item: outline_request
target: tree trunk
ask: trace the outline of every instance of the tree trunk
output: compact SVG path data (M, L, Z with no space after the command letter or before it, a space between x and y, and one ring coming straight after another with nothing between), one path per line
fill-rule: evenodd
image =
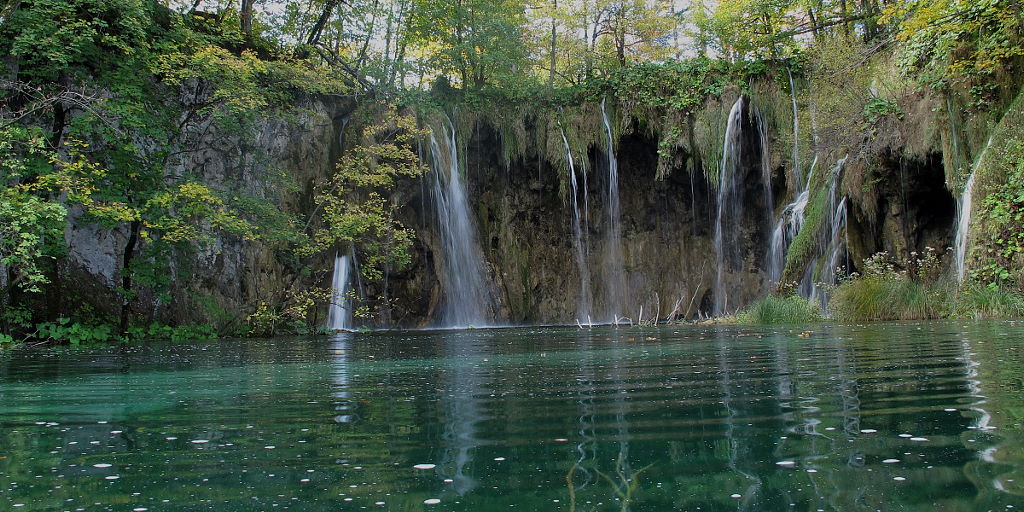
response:
M333 12L340 2L340 0L327 0L321 13L310 32L306 42L307 45L315 45L318 43L323 31Z
M840 0L841 16L844 20L849 18L848 10L846 0ZM851 35L850 21L843 22L843 33L845 37L849 38Z
M252 27L253 7L255 0L241 0L241 5L239 14L240 16L240 27L247 40L252 39Z
M377 20L377 9L379 5L379 1L375 0L372 7L373 13L367 28L366 38L360 52L357 62L356 70L361 69L367 58L368 47L372 39Z
M556 70L556 53L557 33L556 18L558 6L557 0L553 0L553 8L551 16L550 56L548 85L552 86L554 82Z
M862 11L862 15L865 16L864 27L864 38L865 42L868 42L875 38L877 34L877 24L874 16L875 12L874 6L871 0L862 0L861 3Z
M818 22L815 16L813 9L808 8L808 16L811 22L811 28L814 41L818 39Z
M135 255L141 229L141 221L135 220L129 224L129 234L124 251L122 259L121 277L122 283L122 300L120 312L119 329L122 334L126 333L129 326L130 314L130 306L132 299L132 273L130 267Z

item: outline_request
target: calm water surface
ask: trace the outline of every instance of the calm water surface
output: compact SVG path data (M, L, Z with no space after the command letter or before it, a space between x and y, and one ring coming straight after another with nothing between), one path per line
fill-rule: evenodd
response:
M0 355L0 510L408 510L856 511L1007 510L1024 507L1024 324L993 322L814 327L808 338L784 328L543 328L352 335L36 351L20 349Z

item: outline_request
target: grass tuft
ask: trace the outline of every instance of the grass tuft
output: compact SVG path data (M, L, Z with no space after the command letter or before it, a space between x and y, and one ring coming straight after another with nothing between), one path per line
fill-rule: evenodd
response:
M775 296L767 296L758 300L737 315L738 323L750 325L771 325L812 323L821 322L823 318L820 309L813 303L798 296L779 297Z

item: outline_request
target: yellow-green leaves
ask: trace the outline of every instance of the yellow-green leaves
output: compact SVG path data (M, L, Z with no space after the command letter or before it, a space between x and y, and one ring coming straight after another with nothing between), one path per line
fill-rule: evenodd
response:
M148 230L159 232L164 240L172 243L210 240L212 231L226 232L247 240L257 239L256 227L242 219L218 196L207 186L193 182L186 182L174 188L157 193L145 203L143 210L146 214L142 225Z
M895 37L902 42L899 51L899 63L903 70L925 84L939 89L958 82L965 83L1000 70L1010 59L1024 55L1024 46L1021 41L1022 30L1019 3L1008 0L927 0L929 1L896 2L886 7L881 21L895 25Z

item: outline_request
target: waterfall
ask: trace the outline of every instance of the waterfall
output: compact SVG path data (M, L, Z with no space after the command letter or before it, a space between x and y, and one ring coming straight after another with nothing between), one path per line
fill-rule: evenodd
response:
M605 249L603 271L603 279L605 294L605 303L608 313L606 320L616 323L622 312L625 292L625 282L621 227L621 218L618 179L618 164L614 149L614 141L610 123L605 106L605 99L601 100L601 110L607 141L608 180L607 185L607 222L605 234Z
M795 84L791 70L787 69L789 82L791 93L791 101L793 120L793 146L792 150L793 174L793 181L798 184L802 182L802 169L800 160L799 141L799 114L796 95Z
M349 296L348 298L350 265L349 256L338 253L335 258L332 280L332 297L328 307L328 315L327 326L329 330L350 330L350 316L351 310Z
M754 121L759 139L760 149L760 157L759 162L761 173L763 197L765 213L764 217L765 221L765 228L771 232L773 228L774 204L771 176L771 161L768 143L768 129L758 108L754 105L753 110ZM767 255L766 267L771 275L771 269L774 263L772 254L770 251Z
M819 256L813 264L809 266L800 287L801 295L811 299L819 300L822 310L826 309L828 301L827 287L837 283L836 271L842 262L844 268L849 266L847 261L840 261L846 259L848 243L846 237L847 213L847 201L845 197L839 198L838 191L841 175L848 157L844 157L838 161L830 173L827 196L828 230L823 232L819 239Z
M784 207L775 223L770 236L769 253L769 278L772 283L776 283L780 281L785 268L785 258L789 246L802 227L805 217L806 209L810 196L810 186L817 163L816 156L811 165L806 181L801 184L794 199Z
M578 199L580 195L577 182L575 163L565 132L559 127L566 154L568 171L571 188L571 199L573 211L573 219L572 224L574 240L573 241L575 257L579 275L580 285L580 294L577 309L577 322L591 324L592 293L590 282L590 274L587 255L587 245L584 237L587 202L586 181L582 190L584 214L582 218Z
M740 95L730 110L724 136L718 182L717 205L714 238L714 245L717 264L714 288L714 316L721 316L743 304L729 304L729 294L724 283L726 270L742 268L743 262L743 246L741 236L743 225L743 186L747 179L761 179L764 208L762 213L766 229L772 232L774 203L771 185L771 168L767 127L757 106L751 108L751 122L758 138L759 154L756 163L760 175L739 176L744 169L742 160L744 139L743 126L746 98ZM774 261L770 252L765 265L770 268Z
M799 117L794 79L791 70L787 69L791 96L791 103L793 120L792 125L793 146L791 151L792 167L791 175L796 187L794 199L783 208L775 222L770 235L768 262L768 273L770 282L776 284L781 280L785 267L785 258L789 245L798 232L803 223L805 211L809 197L809 190L812 177L817 158L813 161L806 180L803 180L803 170L801 165L799 143Z
M744 97L740 96L730 110L724 139L718 181L717 207L714 237L714 245L717 267L714 288L714 316L720 316L726 313L729 305L723 277L726 266L737 267L740 263L740 249L739 232L741 200L737 177L740 167L742 132L741 126L744 104Z
M973 194L976 172L992 141L990 137L972 167L972 171L965 185L957 206L957 222L955 228L955 239L954 243L955 259L954 265L958 281L962 282L965 276L966 268L965 262L969 231L972 214Z
M433 173L432 191L441 237L441 242L445 300L442 325L446 327L479 327L487 324L486 308L489 303L481 252L477 239L477 233L471 218L466 188L460 169L455 130L449 119L440 125L441 139L434 134L439 130L433 130L430 135L431 165Z

